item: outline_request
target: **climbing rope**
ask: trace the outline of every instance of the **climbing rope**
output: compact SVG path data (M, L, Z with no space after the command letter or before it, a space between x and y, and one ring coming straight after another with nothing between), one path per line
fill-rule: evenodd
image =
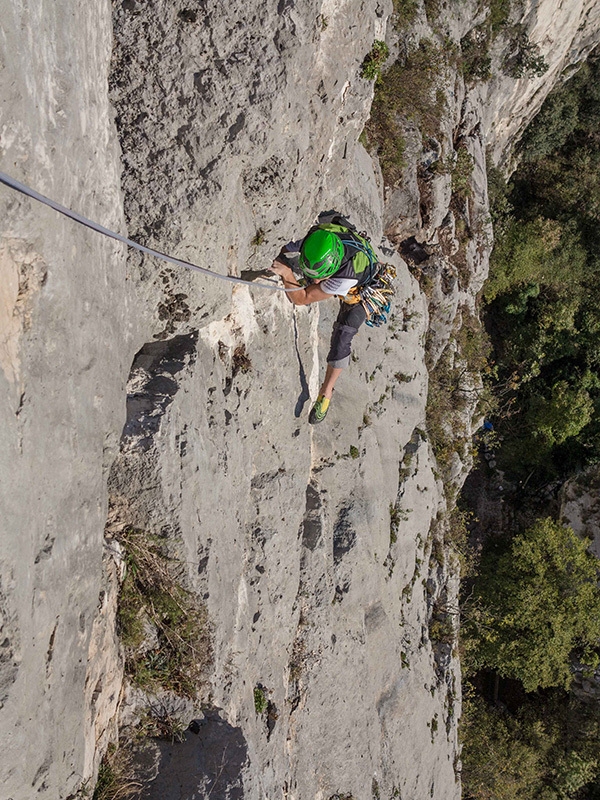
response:
M0 171L0 182L13 189L45 205L83 225L102 234L125 244L146 254L154 256L171 263L206 275L221 280L233 283L247 285L253 287L286 292L295 291L276 284L256 283L228 275L224 275L144 246L89 219L47 197L40 194L26 185Z

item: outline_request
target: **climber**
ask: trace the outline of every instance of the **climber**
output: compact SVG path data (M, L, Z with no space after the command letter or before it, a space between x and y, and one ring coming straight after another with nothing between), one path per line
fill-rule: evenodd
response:
M386 265L385 276L366 234L358 234L355 227L343 217L327 215L330 221L320 223L312 227L304 239L288 243L272 263L271 270L281 277L286 290L298 286L298 291L287 292L288 299L295 305L306 305L337 296L341 299L340 309L332 333L325 377L309 416L309 423L316 424L325 419L336 381L350 361L352 339L366 319L370 325L378 325L386 321L385 313L389 310L389 296L392 292L391 283L396 271ZM295 258L304 277L300 282L296 279L293 267Z

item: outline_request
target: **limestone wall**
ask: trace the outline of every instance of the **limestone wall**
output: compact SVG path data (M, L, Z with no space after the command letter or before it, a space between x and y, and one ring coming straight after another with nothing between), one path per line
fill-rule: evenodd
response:
M428 215L423 219L416 173L422 154L417 146L410 165L413 196L384 194L378 169L357 140L369 112L373 85L360 77L360 66L374 39L385 37L392 3L234 1L225 5L162 0L47 4L37 0L0 0L0 169L109 227L223 274L248 275L267 266L284 241L301 236L319 211L337 207L366 229L398 270L396 306L389 326L359 333L355 360L339 382L327 423L311 429L306 418L322 374L336 303L294 310L283 295L221 283L138 256L0 187L0 339L2 447L0 583L0 784L7 799L73 798L91 786L108 741L115 738L123 668L114 622L120 567L110 536L128 524L165 537L191 585L205 600L214 632L214 665L200 726L180 747L156 743L147 797L366 797L458 798L460 685L453 630L431 642L430 627L440 609L455 619L457 565L440 555L439 519L446 501L425 430L425 338L441 353L462 304L470 304L487 271L485 147L501 152L570 57L562 51L547 78L524 89L526 111L516 113L515 84L490 86L488 101L457 87L445 134L462 137L474 159L472 218L482 226L468 258L473 280L467 292L452 279L453 217L448 215L449 187L441 180L427 193ZM431 262L437 315L402 260L381 237L384 225L398 242L409 233L442 248ZM262 684L275 710L267 723L254 709L253 688ZM579 57L597 28L591 24L570 37L569 54ZM471 24L466 9L450 21L460 36ZM586 15L568 11L573 26ZM468 465L456 463L457 483ZM248 359L240 370L236 350Z

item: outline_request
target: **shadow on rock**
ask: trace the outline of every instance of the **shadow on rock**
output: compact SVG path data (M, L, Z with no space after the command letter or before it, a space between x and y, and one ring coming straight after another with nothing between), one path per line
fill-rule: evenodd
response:
M241 730L232 726L220 717L218 708L207 711L203 719L192 722L183 742L172 743L160 740L152 740L136 756L137 775L156 775L145 786L141 796L142 800L192 800L209 797L213 800L240 800L244 797L242 771L247 761L247 745Z

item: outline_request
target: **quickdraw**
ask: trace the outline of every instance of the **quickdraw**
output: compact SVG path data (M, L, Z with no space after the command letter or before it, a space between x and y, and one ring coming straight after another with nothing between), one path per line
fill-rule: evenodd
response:
M392 298L395 293L393 282L396 276L396 268L390 264L379 264L373 279L366 285L358 288L358 295L367 315L366 324L370 327L378 327L387 322L387 315L390 311Z

